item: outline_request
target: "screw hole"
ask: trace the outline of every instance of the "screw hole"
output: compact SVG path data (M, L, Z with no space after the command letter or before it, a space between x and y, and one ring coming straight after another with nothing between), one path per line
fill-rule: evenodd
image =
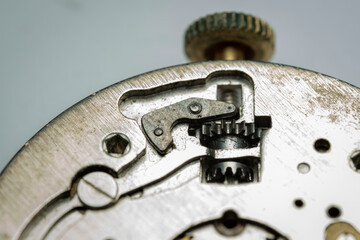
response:
M334 206L330 206L332 207L329 207L327 211L327 215L331 218L336 218L340 216L341 215L341 211L338 207Z
M314 146L314 147L317 152L324 153L328 151L329 151L330 147L330 142L328 140L324 139L319 139L315 141Z
M104 151L111 156L118 157L123 155L129 152L130 148L130 142L127 136L123 134L119 133L112 133L105 137L103 141L103 146L102 146Z
M235 213L231 211L226 211L228 212L225 212L223 217L222 220L223 225L227 228L230 229L234 228L238 223L238 218L236 214L237 213Z
M235 236L239 234L244 230L245 226L239 219L235 211L229 210L228 209L218 221L216 221L214 225L216 230L221 234L225 236Z
M299 208L302 208L304 205L304 201L300 199L297 199L294 201L294 205Z
M307 174L310 170L310 165L308 163L302 162L303 163L299 163L297 167L297 168L299 172L299 173L303 174Z

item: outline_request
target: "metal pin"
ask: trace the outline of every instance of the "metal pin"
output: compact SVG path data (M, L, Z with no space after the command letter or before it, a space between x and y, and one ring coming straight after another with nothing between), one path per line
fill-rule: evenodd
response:
M196 102L192 102L188 107L191 113L193 114L197 114L201 112L202 111L202 107L200 103Z
M154 130L154 134L157 136L161 136L163 134L163 130L161 128L157 128Z

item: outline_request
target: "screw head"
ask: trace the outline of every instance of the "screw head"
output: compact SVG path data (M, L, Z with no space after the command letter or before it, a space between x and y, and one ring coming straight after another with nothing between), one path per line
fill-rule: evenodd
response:
M120 157L126 154L130 151L131 145L129 138L124 134L122 133L115 133L117 132L107 135L104 139L102 145L104 152L113 157Z
M189 110L192 114L197 114L201 112L202 110L202 106L201 104L197 102L194 102L192 103L188 106Z
M157 136L161 136L163 134L163 130L161 128L157 128L154 130L154 134Z
M79 198L82 203L89 207L94 208L101 208L106 206L113 202L116 199L118 191L118 187L116 182L114 178L110 174L103 172L98 171L89 173L82 178L79 182L77 188L77 193Z

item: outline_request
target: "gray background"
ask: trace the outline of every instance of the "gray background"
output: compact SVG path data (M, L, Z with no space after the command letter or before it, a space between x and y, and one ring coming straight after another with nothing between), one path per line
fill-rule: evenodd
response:
M303 1L237 0L216 1L212 0L173 1L167 0L135 1L65 0L32 1L0 0L0 107L1 111L0 124L0 170L5 166L26 141L48 122L73 104L94 92L118 81L148 71L164 67L187 62L183 49L183 37L185 28L194 20L209 13L225 11L241 11L262 17L274 27L276 34L276 52L272 62L289 64L321 72L344 80L360 87L358 59L360 55L359 1L301 0Z

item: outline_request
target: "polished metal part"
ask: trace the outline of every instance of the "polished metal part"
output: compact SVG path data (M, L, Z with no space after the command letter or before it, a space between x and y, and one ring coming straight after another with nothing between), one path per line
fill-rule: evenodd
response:
M77 194L81 202L85 205L92 208L99 208L104 207L108 205L116 199L117 195L117 189L118 187L116 182L111 175L104 172L92 172L88 174L81 178L77 186Z
M243 239L254 239L269 237L262 229L273 229L285 239L325 239L333 223L346 222L359 229L360 196L357 192L356 183L360 181L360 175L356 168L356 154L360 149L360 89L334 78L319 73L277 64L240 61L218 61L182 65L155 71L120 82L85 99L56 118L34 136L17 154L0 177L0 239L175 239L182 233L193 226L220 218L228 211L236 213L239 219L260 223L264 228L260 229L248 223L234 238ZM253 148L232 148L212 149L202 143L198 135L189 135L189 126L195 122L180 122L171 129L172 147L160 154L146 134L142 122L143 116L188 99L197 98L219 101L218 89L225 85L241 86L240 100L234 105L240 114L234 122L256 124L256 116L271 116L271 127L260 134L258 146ZM230 162L241 163L250 157L255 160L259 175L257 181L239 184L210 183L203 180L203 160L213 161L227 168ZM184 238L203 239L228 239L225 233L228 229L217 229L209 224L210 228L200 228ZM308 172L299 172L298 165L306 163L309 167ZM294 201L300 199L304 202L302 207L295 206ZM160 133L151 127L151 132L162 136L165 132ZM320 139L328 141L329 145L318 144ZM207 109L202 103L200 115ZM329 210L338 209L338 215ZM184 109L191 115L187 104ZM114 142L107 145L109 139ZM224 224L230 228L234 225Z

